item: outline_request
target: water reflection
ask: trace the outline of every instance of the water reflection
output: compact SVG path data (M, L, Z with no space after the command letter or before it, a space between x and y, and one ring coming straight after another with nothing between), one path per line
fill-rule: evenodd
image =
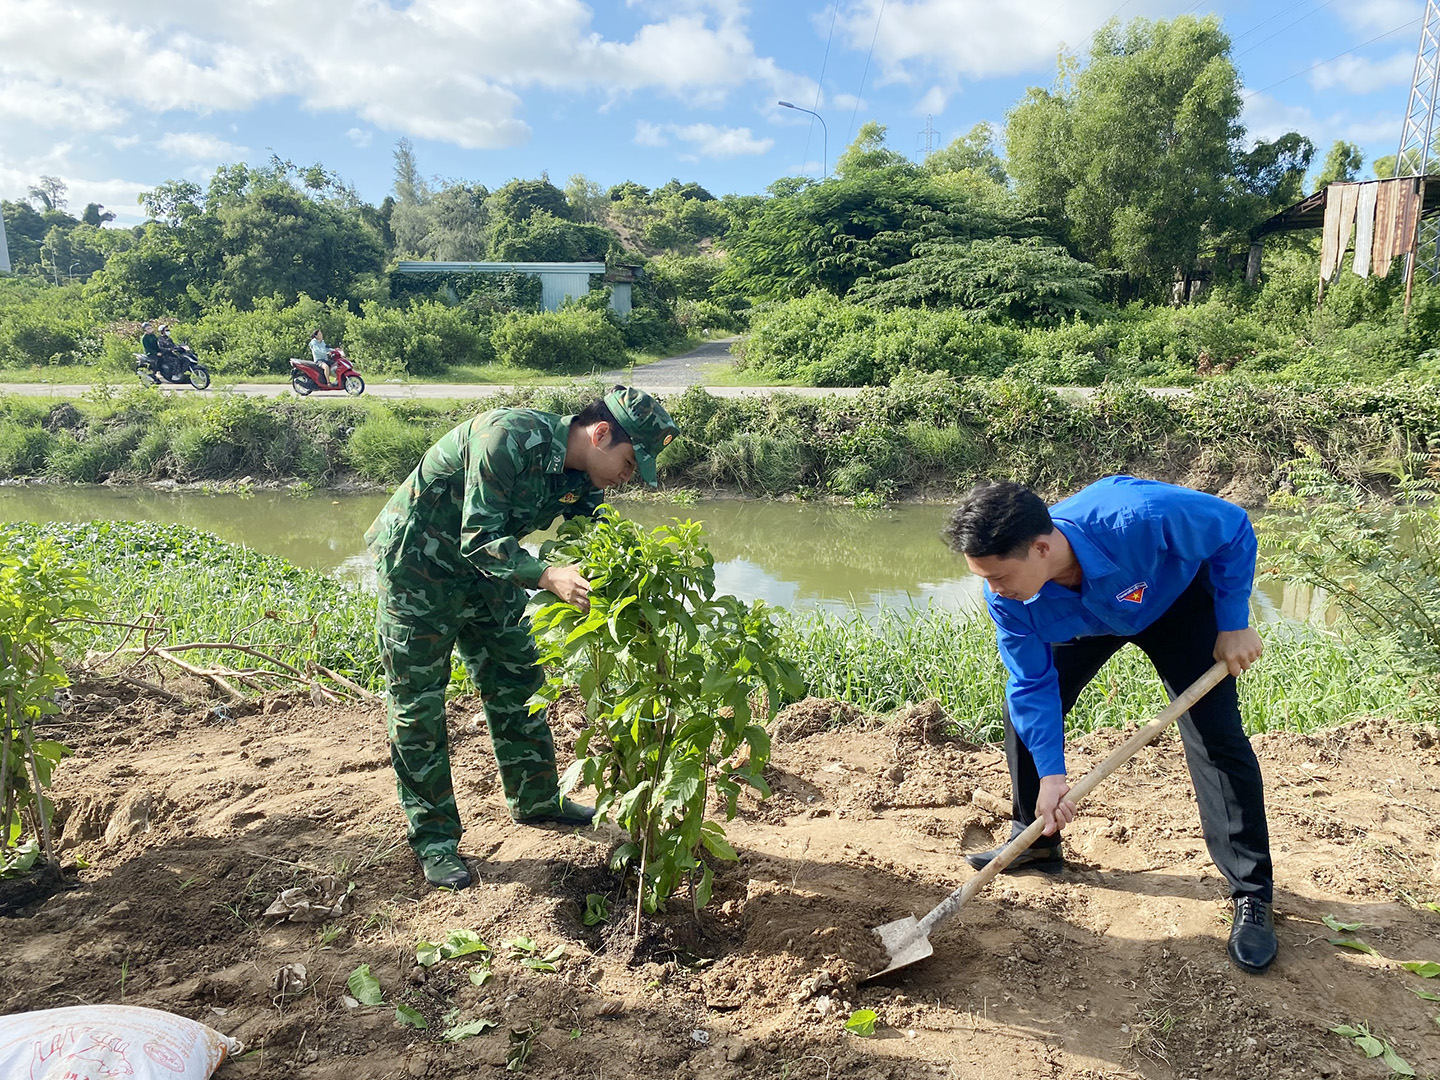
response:
M798 609L862 610L932 604L951 610L976 610L980 586L939 537L949 506L904 505L878 511L809 504L713 500L686 506L626 500L619 503L623 512L648 528L685 518L702 521L717 564L717 587L724 592ZM331 570L364 584L371 573L361 537L388 496L262 492L246 495L61 485L0 485L0 520L151 520L188 525L308 567ZM1313 590L1271 578L1263 579L1254 599L1257 620L1323 621L1327 598ZM542 537L530 537L532 549Z

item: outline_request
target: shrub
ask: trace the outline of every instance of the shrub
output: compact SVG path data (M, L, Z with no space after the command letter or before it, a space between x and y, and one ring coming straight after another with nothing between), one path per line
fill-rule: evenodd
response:
M437 436L429 426L403 420L388 412L368 417L352 434L346 452L347 461L360 476L373 482L391 485L398 484L410 473Z
M424 376L442 374L453 365L489 364L496 357L490 338L491 317L462 307L454 307L428 300L418 300L403 310L385 307L372 301L362 304L363 318L352 320L347 333L353 349L352 360L362 369L380 374L392 373Z
M601 312L572 308L557 312L533 314L513 314L499 321L491 334L497 361L513 366L555 373L578 373L616 368L624 364L626 355L620 331Z

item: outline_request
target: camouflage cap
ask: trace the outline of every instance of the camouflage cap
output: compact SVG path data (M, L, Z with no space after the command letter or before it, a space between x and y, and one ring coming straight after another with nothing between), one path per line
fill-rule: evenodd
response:
M647 485L654 487L659 483L655 458L679 433L679 429L662 405L647 393L634 388L620 387L605 395L603 402L632 440L638 473Z

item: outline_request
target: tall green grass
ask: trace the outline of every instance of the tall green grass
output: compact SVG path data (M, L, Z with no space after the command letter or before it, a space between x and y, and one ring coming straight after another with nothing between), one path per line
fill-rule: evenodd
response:
M987 618L930 608L910 611L887 610L874 619L829 613L791 614L785 624L786 643L813 695L845 700L867 712L882 713L931 698L939 701L962 736L978 741L994 741L1002 736L1001 706L1006 675L996 648L993 627ZM1241 679L1241 713L1248 732L1285 730L1305 732L1373 713L1408 719L1433 718L1440 706L1430 691L1395 672L1406 669L1385 641L1366 641L1362 650L1311 628L1282 624L1262 627L1266 656ZM1140 650L1127 646L1114 656L1082 694L1067 720L1067 729L1076 733L1148 720L1163 709L1168 699L1152 666Z
M142 522L94 522L86 523L11 524L0 527L0 545L24 548L42 536L53 537L77 564L85 565L100 594L98 599L107 621L140 622L152 614L163 614L169 643L228 642L261 647L282 661L303 670L310 659L376 690L380 684L380 669L374 641L375 597L324 573L298 568L282 558L264 555L188 527ZM66 659L79 661L87 650L108 651L120 645L127 632L122 627L96 625L77 635L76 653ZM201 666L213 660L232 666L266 668L264 661L233 653L215 654L198 650L184 654L187 661ZM128 645L139 645L140 634L133 634Z
M0 544L24 549L41 536L53 537L77 564L85 565L100 591L106 619L127 623L161 612L173 642L222 641L271 646L275 656L301 669L311 659L377 691L382 683L373 635L374 596L337 579L182 526L127 522L0 525ZM996 651L993 627L986 617L930 609L887 610L870 620L860 614L788 613L782 621L784 648L798 662L809 695L842 699L870 713L887 713L909 703L938 698L960 734L980 742L1000 739L1004 671ZM1261 628L1267 654L1241 681L1242 714L1248 731L1309 731L1373 713L1404 719L1433 719L1439 710L1433 683L1396 674L1413 669L1385 637L1366 639L1360 648L1306 625L1272 624ZM1145 720L1162 710L1166 697L1149 661L1129 646L1113 657L1082 695L1068 721L1069 730L1081 732ZM79 636L72 662L89 650L107 651L119 645L125 630L115 626L93 626ZM193 662L238 663L236 654L213 657L197 652L186 655ZM456 664L456 688L464 686L464 671Z

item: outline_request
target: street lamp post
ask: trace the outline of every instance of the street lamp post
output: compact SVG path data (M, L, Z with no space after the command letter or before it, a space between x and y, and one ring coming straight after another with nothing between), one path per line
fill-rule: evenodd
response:
M822 178L828 175L828 130L823 119L818 112L802 108L787 101L777 101L778 106L810 114L820 120L822 127Z
M69 281L73 282L73 269L75 265L78 265L79 259L71 263L68 270L67 275Z

